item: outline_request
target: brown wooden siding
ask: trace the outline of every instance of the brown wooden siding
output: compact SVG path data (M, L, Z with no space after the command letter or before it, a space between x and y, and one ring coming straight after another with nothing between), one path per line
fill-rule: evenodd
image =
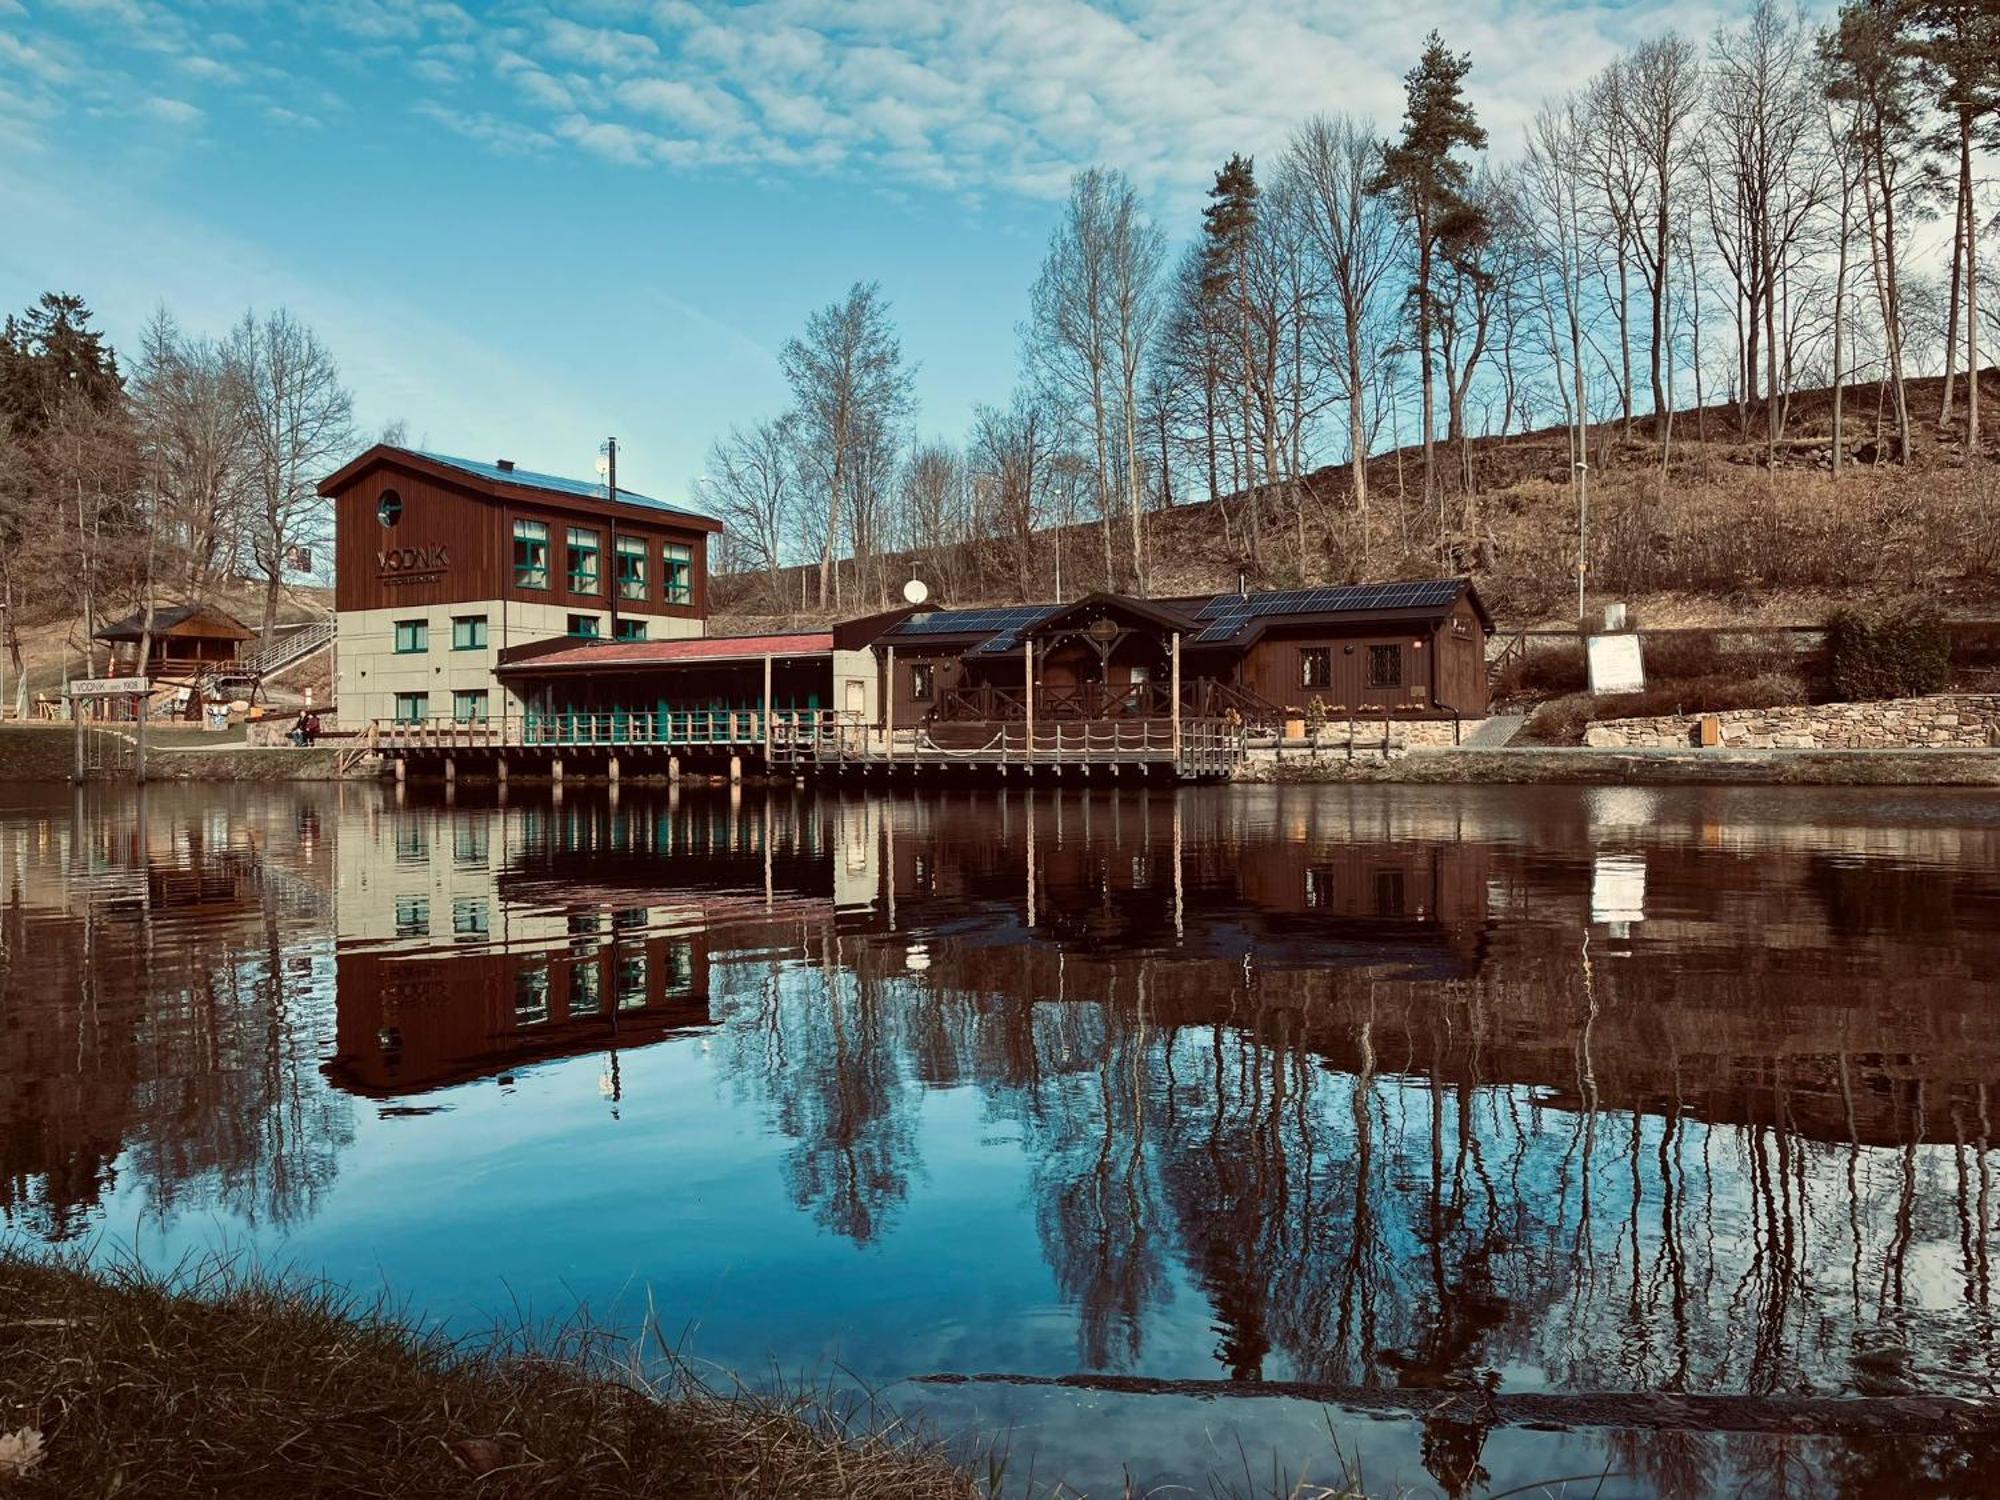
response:
M336 528L336 608L343 611L409 606L419 608L498 597L608 616L615 579L613 532L647 540L647 600L618 600L620 615L705 618L708 600L706 533L605 503L554 496L498 498L383 464L366 472L333 497ZM542 522L549 531L549 588L517 587L512 568L512 525L517 518ZM565 534L572 525L600 533L598 593L572 592L567 585ZM688 546L692 565L690 603L670 605L660 601L664 578L663 544ZM383 491L394 489L403 502L402 516L394 527L381 526L376 514ZM378 555L390 548L409 550L413 563L399 574L382 569ZM441 571L426 567L423 559L440 546L448 550L449 564Z
M1462 717L1484 717L1488 707L1483 631L1469 604L1461 600L1443 622L1413 621L1393 631L1378 623L1351 633L1334 633L1321 626L1305 630L1270 629L1247 651L1238 669L1238 683L1278 706L1303 709L1315 698L1331 708L1362 713L1390 710L1457 710ZM1372 646L1394 647L1400 654L1402 683L1394 687L1370 687L1367 681ZM1331 680L1324 690L1304 686L1304 663L1306 650L1325 650Z

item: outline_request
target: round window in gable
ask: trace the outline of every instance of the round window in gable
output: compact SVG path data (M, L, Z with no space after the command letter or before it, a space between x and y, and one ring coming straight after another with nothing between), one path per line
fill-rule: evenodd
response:
M378 521L385 527L392 527L397 524L403 512L403 503L398 493L393 490L384 490L378 502L377 513Z

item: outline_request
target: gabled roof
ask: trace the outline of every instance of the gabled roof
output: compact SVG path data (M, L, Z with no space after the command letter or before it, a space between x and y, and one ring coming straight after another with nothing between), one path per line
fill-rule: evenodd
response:
M1493 630L1492 620L1469 580L1461 578L1216 595L1195 612L1202 627L1191 643L1196 646L1249 645L1273 623L1339 622L1341 617L1374 616L1401 620L1439 616L1449 612L1463 596L1470 602L1486 631Z
M835 644L831 631L780 634L706 637L648 641L577 641L572 645L506 660L496 669L503 675L669 666L695 666L760 660L765 657L831 656Z
M214 606L201 604L185 604L173 606L156 606L153 613L152 634L156 637L168 635L191 620L200 619L220 628L214 637L250 641L256 634L232 615ZM103 641L140 641L145 635L145 612L142 608L100 628L92 638Z
M423 472L473 481L477 487L495 493L519 491L626 506L680 519L701 530L721 530L721 523L693 507L668 503L620 486L614 502L605 484L592 480L580 480L481 461L379 443L319 483L318 494L332 495L378 463L391 462Z
M1040 634L1078 611L1125 612L1161 629L1186 633L1188 646L1238 648L1249 646L1272 624L1326 624L1349 627L1367 617L1400 622L1443 616L1465 598L1490 634L1493 620L1469 580L1463 578L1150 599L1099 591L1067 604L1036 603L956 610L935 610L907 619L876 637L879 642L915 650L931 646L975 656L991 656L1018 649L1024 634Z

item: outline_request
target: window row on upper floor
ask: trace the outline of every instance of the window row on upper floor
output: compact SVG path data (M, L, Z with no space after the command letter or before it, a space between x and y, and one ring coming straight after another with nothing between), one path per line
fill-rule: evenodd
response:
M616 534L611 562L611 583L621 600L689 606L693 601L693 550L689 545L665 542L656 545L647 538ZM518 517L513 523L512 562L514 585L520 589L549 590L554 556L551 528L544 522ZM598 594L604 591L603 533L590 527L563 527L562 544L563 580L571 594Z

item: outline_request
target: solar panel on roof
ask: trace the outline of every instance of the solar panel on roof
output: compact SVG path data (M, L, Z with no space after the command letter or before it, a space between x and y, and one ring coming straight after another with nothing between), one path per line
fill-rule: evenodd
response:
M1197 644L1228 641L1252 620L1276 615L1351 613L1398 609L1443 607L1455 601L1461 586L1456 580L1433 580L1382 585L1356 585L1284 590L1248 595L1218 595L1205 602L1196 615L1208 624L1194 639Z

